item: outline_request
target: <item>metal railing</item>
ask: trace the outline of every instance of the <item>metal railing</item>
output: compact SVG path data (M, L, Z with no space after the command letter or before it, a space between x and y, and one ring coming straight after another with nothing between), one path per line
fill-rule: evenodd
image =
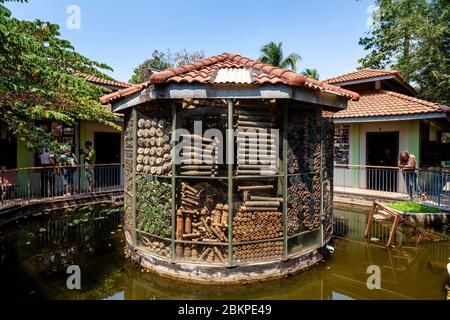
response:
M1 199L0 208L3 208L39 200L75 196L123 189L123 164L108 164L106 165L81 165L73 167L66 167L58 166L25 168L0 171L0 195Z
M367 166L369 165L340 165L336 164L334 167L334 187L336 193L341 193L372 196L381 198L386 197L396 198L404 200L409 199L411 195L420 202L445 210L450 210L450 171L442 169L417 169L413 171L404 171L397 167Z

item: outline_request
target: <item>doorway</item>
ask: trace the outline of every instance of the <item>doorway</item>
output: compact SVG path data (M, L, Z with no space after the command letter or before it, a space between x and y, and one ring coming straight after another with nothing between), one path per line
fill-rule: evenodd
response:
M99 132L94 132L94 148L96 152L96 164L99 164L95 168L95 186L99 188L105 188L116 185L119 183L121 176L121 166L108 166L108 165L121 163L121 133Z
M121 162L121 133L98 132L94 132L94 146L96 153L96 164L117 164Z
M367 158L366 164L369 166L384 167L397 167L397 159L399 152L399 131L395 132L385 132L367 133L366 136L366 160ZM371 190L375 190L391 192L397 192L398 170L386 168L367 168L367 188Z
M13 169L17 167L17 141L16 137L4 128L0 126L0 150L3 150L0 154L0 170L7 169Z

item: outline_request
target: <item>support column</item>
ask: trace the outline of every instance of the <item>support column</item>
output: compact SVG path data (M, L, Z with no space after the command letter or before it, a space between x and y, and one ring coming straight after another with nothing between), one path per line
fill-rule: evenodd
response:
M171 215L171 260L174 264L176 260L176 247L175 243L176 229L176 214L177 210L176 205L176 160L175 162L176 152L175 148L176 146L176 137L175 132L177 128L176 103L172 103L171 108L172 106L172 126L171 147L172 167L171 186L172 184Z
M132 211L131 209L132 215L132 246L137 246L137 237L136 232L137 222L136 224L137 219L136 196L137 198L136 189L136 174L137 152L137 111L134 107L132 111L133 131L133 155L132 186Z
M283 226L284 256L284 260L287 260L288 256L288 205L287 201L288 197L288 161L287 157L288 141L288 105L286 102L282 102L283 120L283 144L282 148L283 170Z
M233 247L232 243L233 233L233 174L234 152L234 144L233 121L233 100L228 98L227 103L227 117L228 121L227 130L226 137L227 135L227 162L228 174L227 178L228 196L228 265L229 267L233 266Z

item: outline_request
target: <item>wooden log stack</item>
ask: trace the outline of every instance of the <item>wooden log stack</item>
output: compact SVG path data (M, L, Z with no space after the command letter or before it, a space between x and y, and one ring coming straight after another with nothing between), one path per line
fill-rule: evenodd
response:
M142 173L154 175L172 175L172 169L171 143L172 125L164 118L152 118L150 119L143 116L138 120L137 141L138 146L137 151L136 170L138 173Z
M283 241L273 241L271 242L258 243L243 245L238 245L234 246L233 255L234 260L238 263L252 262L265 261L278 260L283 258Z
M190 243L177 243L176 248L177 257L181 259L192 261L201 261L209 263L221 263L226 264L226 254L223 246L220 245L214 246L214 243L224 243L228 242L227 234L228 224L228 205L218 203L213 210L209 210L201 201L201 195L203 191L189 185L183 182L181 185L181 205L177 211L176 240L192 242Z
M283 252L283 241L280 249L277 241L245 245L240 245L237 243L279 238L283 236L283 215L280 211L283 202L283 198L251 195L251 192L255 192L259 190L269 190L273 189L273 185L262 185L260 186L243 186L239 188L243 191L243 201L239 211L233 219L233 242L236 243L234 250L234 256L239 262L254 261L276 260L282 256Z
M171 254L169 253L171 252L169 244L159 240L153 240L146 236L142 236L142 242L147 249L151 252L163 257L169 258Z
M283 237L283 233L282 212L268 212L240 212L234 217L233 234L233 242L242 242L275 238Z
M235 115L237 119L237 154L237 170L236 174L239 176L246 175L276 175L279 170L279 139L278 130L272 130L277 128L276 117L273 108L267 107L263 108L257 107L244 107L240 106L235 111Z
M218 172L218 143L219 143L218 139L212 139L196 135L189 134L187 135L182 135L184 141L188 141L190 145L182 147L181 158L181 163L180 172L182 176L216 176Z

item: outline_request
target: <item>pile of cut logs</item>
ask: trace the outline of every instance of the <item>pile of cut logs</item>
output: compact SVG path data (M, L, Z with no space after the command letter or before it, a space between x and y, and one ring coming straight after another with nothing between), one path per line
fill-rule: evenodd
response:
M243 191L243 202L239 211L234 218L233 227L233 242L243 242L248 241L268 239L281 237L283 234L282 214L279 210L284 198L256 196L250 194L251 190L255 191L256 190L273 189L273 185L262 185L260 186L240 186L238 190Z
M320 225L321 218L320 201L321 192L320 185L320 177L316 175L312 179L313 192L311 192L306 181L298 181L299 177L291 177L291 184L288 190L289 207L288 208L288 234L292 235L298 232L303 224L309 231L318 228Z
M237 175L276 175L279 169L278 154L279 139L278 130L276 130L276 120L274 110L268 107L264 108L254 107L245 107L241 106L235 110L237 119Z
M142 243L152 252L163 257L170 257L170 246L166 244L162 241L157 241L159 240L153 241L151 240L145 236L143 236L142 239Z
M302 150L300 150L303 145L302 142L304 134L304 122L301 121L300 117L296 114L289 118L288 131L288 136L287 165L289 174L294 174L300 172L302 168L304 160L301 156Z
M251 195L251 192L256 192L275 189L273 185L254 185L252 186L239 186L238 190L243 192L243 201L239 211L233 219L233 242L237 243L244 242L278 238L283 236L283 216L280 208L283 202L283 198ZM283 242L274 241L265 243L244 245L236 245L234 248L234 257L238 262L255 261L260 261L281 258L283 251ZM281 242L281 247L278 246Z
M217 176L218 151L217 144L219 143L218 139L212 139L196 135L182 135L184 142L189 142L189 146L183 146L181 156L181 165L180 172L182 176Z
M217 204L213 210L209 210L207 207L202 205L200 198L202 191L195 188L183 182L181 185L181 205L177 212L176 240L191 241L191 244L187 244L177 243L176 248L177 257L187 260L197 261L218 262L226 264L226 254L224 253L223 246L218 245L214 247L214 243L224 243L228 242L227 234L228 224L228 204ZM210 244L210 246L205 245L205 243Z
M283 241L272 241L274 242L259 243L255 244L241 245L234 246L233 256L234 260L238 263L277 260L283 258Z
M171 175L172 169L171 147L170 143L171 139L171 124L164 118L156 118L148 119L143 117L138 120L137 141L138 146L137 153L137 158L136 171L139 173L144 173L154 175Z

